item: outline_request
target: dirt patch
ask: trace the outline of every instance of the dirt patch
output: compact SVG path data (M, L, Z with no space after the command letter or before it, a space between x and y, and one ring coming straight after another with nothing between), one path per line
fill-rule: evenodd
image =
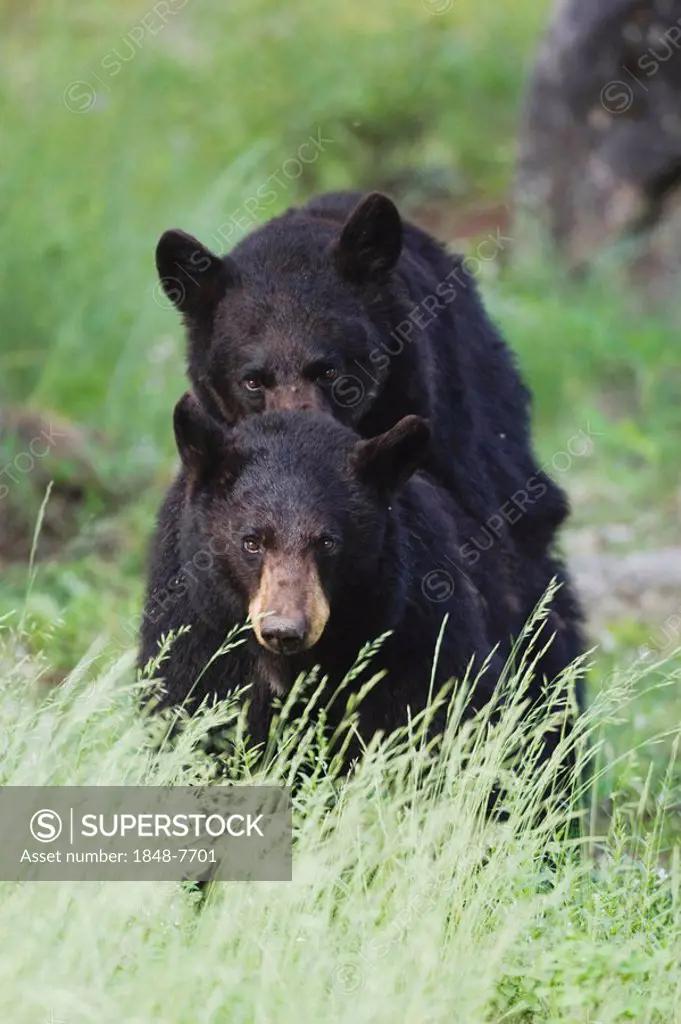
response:
M597 643L607 634L609 625L620 620L635 620L650 627L653 646L670 646L676 634L677 644L681 641L681 547L670 547L651 551L634 551L626 553L601 553L573 555L569 562L579 594L586 610L590 636ZM665 628L672 636L663 635Z
M465 248L469 242L492 236L497 237L497 231L508 238L512 220L512 211L508 203L502 201L494 202L479 200L462 203L451 200L427 202L407 211L408 218L435 237L455 248Z
M79 534L87 521L120 503L120 496L99 471L101 460L98 456L105 446L105 441L97 432L66 420L55 414L13 407L0 407L0 564L26 561L29 557L43 502L51 483L50 497L45 507L36 548L36 557L43 558L53 555L68 541Z

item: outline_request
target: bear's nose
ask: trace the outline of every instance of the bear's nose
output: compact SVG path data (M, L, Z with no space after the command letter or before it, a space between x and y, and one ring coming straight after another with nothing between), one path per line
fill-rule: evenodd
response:
M278 653L289 655L294 654L302 648L306 637L307 628L302 620L297 621L272 616L264 621L261 628L262 639L266 646Z

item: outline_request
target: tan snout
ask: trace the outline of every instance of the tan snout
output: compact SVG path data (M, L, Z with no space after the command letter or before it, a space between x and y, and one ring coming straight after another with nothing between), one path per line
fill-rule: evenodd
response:
M271 389L266 393L265 406L266 411L315 411L320 412L324 411L324 404L318 388L313 383L303 381L293 385L284 385Z
M249 605L249 613L258 642L267 649L278 654L290 655L309 649L317 643L328 621L330 610L320 582L314 557L292 559L270 554L265 556L259 586Z

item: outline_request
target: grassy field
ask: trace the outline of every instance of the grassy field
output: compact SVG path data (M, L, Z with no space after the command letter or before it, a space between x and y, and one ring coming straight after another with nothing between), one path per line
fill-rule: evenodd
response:
M99 480L84 508L79 538L30 570L24 558L1 567L0 635L4 696L0 712L4 784L140 782L192 778L208 766L158 764L129 692L146 552L156 510L175 466L170 413L185 384L180 324L156 289L153 253L160 232L177 225L224 251L248 228L249 201L268 180L277 196L260 215L266 218L318 189L357 186L388 187L413 211L434 197L453 206L503 204L511 187L524 79L550 4L432 0L274 4L272 0L102 4L56 0L46 7L1 0L4 53L1 78L0 405L20 404L90 429ZM343 794L327 830L328 779L303 787L294 885L227 886L199 917L187 892L134 885L2 886L2 919L12 940L2 960L1 1008L11 1021L173 1021L394 1020L664 1022L680 1019L678 877L674 848L681 794L673 740L681 711L674 644L664 639L664 618L644 620L632 611L599 630L590 687L596 710L591 727L602 740L594 829L609 832L596 863L568 856L548 882L540 863L549 838L518 812L479 870L483 831L470 785L474 763L446 789L388 795L376 761ZM589 541L616 552L675 544L679 534L678 443L681 415L677 325L666 315L645 313L604 274L589 285L567 284L552 267L494 266L480 284L534 391L537 449L573 499L572 543ZM108 672L76 671L84 699L39 701L40 682L55 682L74 670L94 643L107 649ZM31 472L7 496L35 523L46 483ZM446 879L424 915L404 914L429 872ZM580 457L558 458L580 433L592 441ZM636 651L652 637L653 658L642 664ZM310 139L315 159L302 166L297 154Z
M179 883L1 883L2 921L12 940L1 960L0 1010L12 1021L213 1024L258 1021L533 1021L666 1022L678 1019L678 945L681 935L678 858L660 868L662 810L631 852L627 823L616 821L609 836L588 848L557 843L553 836L566 815L555 805L541 825L533 818L541 786L551 777L553 765L541 776L531 751L535 722L521 722L522 703L517 688L494 727L485 717L475 732L456 730L456 715L442 755L426 761L416 722L410 733L368 753L359 772L347 783L328 772L313 728L297 735L294 758L281 748L267 774L242 767L231 775L248 783L295 783L293 882L252 884L220 883L201 910L195 892ZM225 705L194 720L180 747L155 752L165 724L141 720L124 660L87 687L88 668L39 708L27 706L25 665L8 668L0 718L4 743L3 784L191 785L212 780L213 761L191 752L209 726L230 726L237 709ZM521 738L523 757L506 801L507 819L500 825L485 820L483 811L492 783ZM584 734L630 704L630 688L619 684L600 697L584 727Z

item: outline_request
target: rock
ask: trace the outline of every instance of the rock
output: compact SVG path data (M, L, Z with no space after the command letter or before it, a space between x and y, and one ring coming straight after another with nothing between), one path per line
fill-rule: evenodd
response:
M597 639L607 624L622 618L635 618L659 628L674 615L679 615L679 641L681 645L681 548L672 547L651 551L630 552L626 554L603 553L573 556L569 561L577 589L586 611L591 635Z
M533 250L549 240L573 271L587 267L609 242L632 242L632 258L638 281L662 294L681 266L681 0L560 0L541 46L528 91L520 143L517 183L517 247Z

